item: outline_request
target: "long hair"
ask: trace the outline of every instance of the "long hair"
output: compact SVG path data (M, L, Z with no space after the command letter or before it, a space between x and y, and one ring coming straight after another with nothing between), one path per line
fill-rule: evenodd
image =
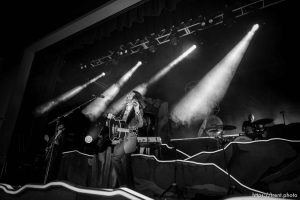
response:
M134 94L133 99L137 100L139 104L140 108L140 109L144 109L146 106L146 104L145 104L143 96L138 92L134 90L132 91ZM126 103L126 100L123 104L122 109L118 114L118 116L123 116L125 112L126 108L127 101ZM128 116L128 117L127 121L133 117L134 117L134 116L133 107Z
M133 98L137 100L143 110L145 107L146 107L143 96L137 91L133 90L132 92L135 94Z

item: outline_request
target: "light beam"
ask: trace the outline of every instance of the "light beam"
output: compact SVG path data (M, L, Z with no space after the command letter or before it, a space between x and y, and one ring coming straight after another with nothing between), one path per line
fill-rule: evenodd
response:
M186 124L190 124L194 121L200 120L204 118L211 113L212 109L221 101L225 94L240 62L255 32L258 28L258 25L254 25L253 27L241 41L219 62L203 79L199 81L197 85L185 96L175 105L171 111L171 119L177 123Z
M86 83L82 85L76 87L61 95L55 98L40 106L36 108L35 112L38 116L39 115L43 114L49 111L55 107L59 104L66 101L70 99L76 95L89 85L105 75L104 71L103 73L92 79Z
M156 74L147 82L141 84L135 87L132 91L137 91L143 95L145 95L149 86L153 84L159 80L163 77L173 68L186 57L192 52L196 49L196 45L193 45L189 48L182 54L170 63ZM122 97L116 102L107 109L107 112L110 113L116 114L117 113L121 110L122 106L122 104L125 100L128 93Z
M115 97L119 92L121 87L125 84L137 69L142 65L142 61L138 61L136 65L123 75L119 80L119 81L111 86L101 94L105 97L103 98L97 98L92 102L85 108L82 111L83 114L89 117L91 121L95 121L105 110L109 104Z

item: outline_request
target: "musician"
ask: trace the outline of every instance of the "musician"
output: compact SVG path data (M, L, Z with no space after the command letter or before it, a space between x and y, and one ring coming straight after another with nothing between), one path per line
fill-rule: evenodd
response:
M242 127L242 133L243 131L245 135L253 139L255 139L252 137L255 137L254 130L255 130L255 126L254 121L255 117L254 114L250 113L248 116L248 120L243 122Z
M127 172L126 171L127 168L126 165L128 163L126 160L126 154L132 153L136 150L137 136L135 132L129 132L125 137L120 139L116 144L113 144L112 161L113 166L117 174L118 180L118 186L127 185L131 185L130 180ZM132 129L138 129L144 126L143 110L145 106L142 95L136 91L131 91L126 97L126 99L123 105L123 108L118 116L114 117L110 112L107 117L109 119L113 118L121 120L125 122L125 128Z

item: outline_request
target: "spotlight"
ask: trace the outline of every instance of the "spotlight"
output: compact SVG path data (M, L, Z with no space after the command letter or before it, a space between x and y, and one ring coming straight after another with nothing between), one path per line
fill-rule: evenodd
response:
M204 16L200 15L199 15L196 20L196 22L200 24L202 28L203 27L206 25L206 20Z
M148 85L150 85L156 82L162 78L164 76L175 66L185 58L193 51L196 49L196 45L192 45L192 46L179 56L165 67L161 70L154 76L148 81Z
M81 69L86 69L87 67L87 65L85 64L80 63L80 69L83 70Z
M193 51L196 49L196 45L192 45L192 46L174 60L167 65L167 66L162 69L151 78L148 82L144 83L141 84L134 88L133 90L140 92L143 96L147 91L148 86L152 85L163 77L174 67L186 57ZM122 104L124 101L126 97L126 95L122 97L118 100L118 101L111 105L110 106L107 110L107 111L111 113L116 114L121 110ZM140 60L138 63L138 65L140 61L141 62Z
M255 31L259 28L259 24L255 24L255 26L254 24L252 30Z
M93 83L105 75L104 71L103 73L83 84L73 88L57 97L53 99L42 105L38 106L35 110L35 114L38 115L45 114L43 113L47 112L63 102L64 102L74 97L89 85Z
M85 137L84 139L85 143L89 144L101 138L102 137L101 134L103 128L102 124L100 127L99 125L101 124L94 124L89 128L88 133Z
M231 51L204 76L172 109L170 114L173 121L178 122L190 124L198 120L206 118L212 111L215 106L222 100L227 91L237 69L252 38L254 34L254 30L250 30L244 37Z
M150 52L155 53L157 48L157 45L154 37L155 35L156 34L151 34L151 36L150 37L146 37L146 38L148 41L148 48Z
M130 48L129 44L127 45L121 45L120 48L121 51L119 51L123 54L121 55L128 54L130 52Z
M109 88L105 90L102 94L106 98L97 98L81 111L85 115L90 118L91 121L95 121L105 110L106 108L116 96L119 92L122 87L142 64L142 62L138 60L137 64L124 74L116 83L112 84ZM85 138L89 141L91 139L87 138Z

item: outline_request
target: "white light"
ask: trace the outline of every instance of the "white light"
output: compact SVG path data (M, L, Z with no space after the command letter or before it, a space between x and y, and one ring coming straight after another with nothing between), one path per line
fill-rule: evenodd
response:
M119 92L121 88L129 79L134 73L142 64L141 60L137 64L121 77L118 82L112 85L106 90L101 94L106 97L104 98L97 98L86 107L82 110L82 113L88 117L93 121L97 119L105 110L106 108Z
M105 74L104 72L92 79L86 83L76 87L55 98L51 100L45 104L41 105L35 109L35 114L39 115L43 114L48 111L52 109L59 104L68 100L72 98L79 93L85 88L89 85L96 81L100 78L106 75Z
M255 31L259 28L259 24L255 24L254 26L253 24L252 30Z
M178 123L187 124L191 125L192 123L203 119L212 112L214 107L220 102L226 93L231 81L242 58L248 46L250 41L254 34L253 28L252 29L212 70L207 73L205 77L200 80L196 86L186 95L177 103L171 111L171 117L174 122Z
M195 45L193 45L182 54L174 60L161 70L153 77L148 81L148 85L150 85L158 81L159 80L164 76L175 66L191 53L191 52L195 50L197 46Z
M145 95L147 91L148 86L149 86L161 79L164 76L175 66L191 53L192 51L196 49L197 45L193 45L182 54L174 60L161 70L147 82L145 83L143 83L137 86L132 90L137 91L143 95ZM122 106L122 102L124 102L127 94L122 97L116 102L107 109L107 112L111 113L116 114L121 110ZM138 64L142 62L140 61L139 61Z
M90 143L94 140L93 139L92 137L88 135L88 136L85 137L85 141L86 143Z

